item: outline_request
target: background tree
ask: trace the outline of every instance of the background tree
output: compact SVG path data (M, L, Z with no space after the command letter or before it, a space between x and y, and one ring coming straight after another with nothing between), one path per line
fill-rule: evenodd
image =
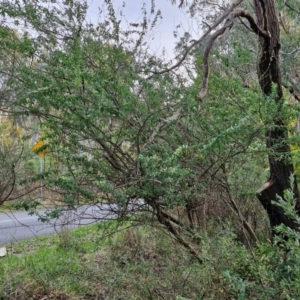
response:
M5 201L11 200L23 196L27 193L26 189L20 187L19 183L24 175L24 162L28 156L24 154L29 151L26 151L22 139L24 132L20 125L22 117L15 115L13 111L12 104L15 95L10 85L13 81L16 75L15 72L20 62L25 59L24 55L26 51L26 35L22 38L18 35L17 31L13 30L6 26L0 26L0 38L1 42L0 57L0 71L1 75L0 84L0 140L1 148L0 152L1 170L0 204L4 204ZM24 53L21 52L19 47L21 43L24 44ZM19 42L21 38L23 42Z

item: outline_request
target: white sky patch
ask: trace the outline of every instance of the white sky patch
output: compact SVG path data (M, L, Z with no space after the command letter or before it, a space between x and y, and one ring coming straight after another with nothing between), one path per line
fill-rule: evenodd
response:
M179 9L177 5L172 5L170 0L156 0L155 6L155 10L161 10L162 15L162 19L153 30L151 36L148 36L148 42L150 43L152 51L157 54L161 53L165 48L167 57L171 59L174 57L174 50L176 39L173 34L176 29L180 36L187 31L192 35L198 37L194 29L193 23L188 14L184 9ZM154 18L154 16L150 14L151 0L125 0L125 7L123 7L124 0L114 0L113 2L117 17L121 18L120 13L122 9L122 25L124 29L128 28L129 23L137 23L142 21L143 17L141 9L144 3L146 3L146 8L149 13L148 17ZM103 20L108 13L105 9L104 1L94 0L88 0L89 9L87 19L94 24L99 20L99 9L102 10L102 14L101 19ZM181 28L176 28L179 24Z

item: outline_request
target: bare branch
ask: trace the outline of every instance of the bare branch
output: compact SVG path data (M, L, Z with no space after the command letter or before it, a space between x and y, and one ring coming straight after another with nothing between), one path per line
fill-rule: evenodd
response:
M241 23L247 30L252 31L252 29L244 22L242 18L239 17L239 19Z
M207 44L203 56L204 76L202 81L202 85L198 97L199 101L202 101L205 96L207 92L208 79L209 75L209 64L208 60L209 58L209 54L214 43L217 38L221 35L229 31L233 25L234 18L241 17L246 18L249 22L251 28L256 34L265 38L269 39L270 37L268 32L260 28L256 23L253 17L246 10L242 9L236 9L235 11L231 12L225 22L224 26L211 35L210 39Z
M184 1L185 0L181 0L180 5L179 3L179 8L183 7Z
M286 34L289 34L289 31L286 27L284 23L284 21L282 17L281 13L279 13L279 23L282 27Z
M285 2L285 5L293 11L294 11L299 14L300 14L300 10L298 10L292 7L289 3Z
M163 74L173 70L181 65L186 58L190 51L196 47L199 44L215 29L224 21L227 17L237 6L243 2L243 0L238 0L231 5L227 10L213 25L209 27L209 30L204 33L198 40L196 40L187 48L182 57L176 64L169 68L162 71L157 72L155 71L152 73L157 75L159 74ZM152 77L151 75L150 78Z
M12 178L11 188L7 195L2 199L0 199L0 205L1 205L6 201L7 201L13 192L15 188L16 177L14 167L15 169L15 165L13 163L11 166L11 171L10 169Z
M269 33L265 30L259 27L254 19L250 14L249 12L243 9L238 9L240 10L236 10L236 12L234 16L234 18L237 17L243 17L247 19L249 23L251 28L254 32L260 36L261 36L267 39L270 39L270 37Z

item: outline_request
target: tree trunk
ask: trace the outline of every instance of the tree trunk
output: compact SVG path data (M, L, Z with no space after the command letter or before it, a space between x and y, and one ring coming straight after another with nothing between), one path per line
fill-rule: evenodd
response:
M266 97L273 95L278 108L278 112L270 124L267 124L269 128L266 133L266 144L269 154L270 176L266 183L256 192L259 200L266 210L268 214L272 228L282 223L293 229L299 229L293 220L284 214L283 210L272 203L273 200L276 200L276 195L283 196L283 192L290 187L289 176L294 173L294 169L291 157L291 151L288 142L288 130L284 118L281 113L283 101L283 95L279 60L280 40L280 35L279 24L276 13L274 0L254 0L255 11L258 25L269 33L269 38L259 36L260 54L258 60L258 73L259 83L263 93ZM295 179L294 193L297 200L296 208L299 212L299 194L296 180Z

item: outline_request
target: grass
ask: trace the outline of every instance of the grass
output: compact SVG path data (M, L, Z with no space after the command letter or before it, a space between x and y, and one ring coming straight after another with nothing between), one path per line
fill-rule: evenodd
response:
M34 299L38 298L40 294L50 297L58 297L58 295L65 295L64 298L69 299L76 299L75 295L83 294L86 289L85 286L90 275L89 269L82 258L88 252L96 251L101 244L97 239L97 230L96 226L92 226L77 229L71 232L61 232L59 235L39 237L32 240L25 241L7 246L8 256L0 261L0 266L3 271L0 275L0 295L5 295L5 298L0 299L28 299L29 295ZM17 293L19 298L15 298Z
M226 291L223 286L218 283L221 279L210 275L217 273L212 268L210 262L201 266L168 236L164 234L159 230L150 226L146 226L135 228L127 228L129 224L119 227L115 220L96 225L84 227L71 231L64 231L57 235L41 237L7 246L8 256L0 261L0 267L2 271L0 275L0 295L4 295L1 299L116 299L203 299L203 293L210 291L212 297L204 299L226 299L222 296ZM229 257L224 257L225 262ZM115 232L112 236L110 232Z
M0 205L0 213L5 213L9 212L14 211L12 204L9 202L4 202L4 203Z
M228 229L218 228L213 224L213 234L209 235L205 232L199 233L201 240L201 253L204 263L200 265L180 246L158 228L148 225L133 228L129 222L121 226L114 220L94 225L79 228L72 231L63 231L56 235L40 237L7 246L8 256L0 260L0 300L50 299L73 300L104 299L132 300L145 299L172 299L179 300L194 299L198 300L207 299L221 300L230 299L276 299L277 291L268 282L270 276L276 273L276 262L280 260L279 256L274 256L271 262L271 253L279 254L270 245L257 247L256 253L252 253L236 241L236 236ZM262 280L266 281L261 286L259 282ZM259 257L254 259L253 255Z

